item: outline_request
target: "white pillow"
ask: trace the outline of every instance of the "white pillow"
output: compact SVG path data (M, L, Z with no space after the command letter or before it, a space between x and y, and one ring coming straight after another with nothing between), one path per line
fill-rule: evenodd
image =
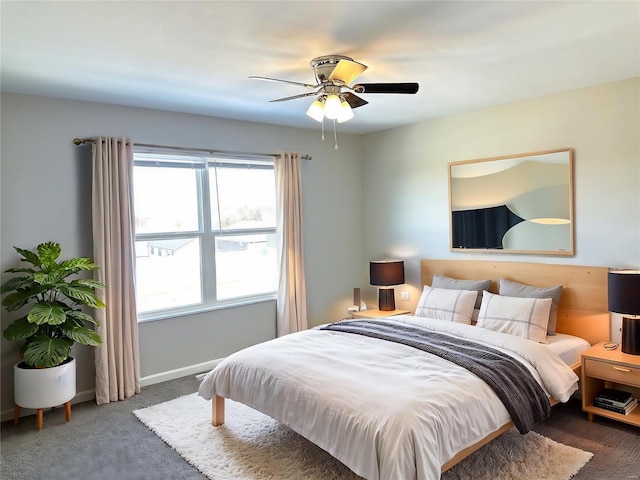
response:
M438 288L445 288L459 290L473 290L478 292L475 304L475 308L479 310L481 304L482 292L485 290L489 290L491 283L491 279L481 280L465 280L452 278L442 275L434 274L431 287Z
M425 286L418 303L414 316L425 317L455 322L459 323L470 324L478 291L445 289L443 288L434 288Z
M538 342L545 340L552 298L541 299L537 298L525 298L502 296L485 291L482 298L482 302L476 326L499 332L506 333L522 337Z
M499 294L503 296L534 298L551 298L552 300L547 328L547 335L556 335L556 328L559 300L563 290L563 285L558 285L547 287L536 287L515 282L504 279L499 279Z

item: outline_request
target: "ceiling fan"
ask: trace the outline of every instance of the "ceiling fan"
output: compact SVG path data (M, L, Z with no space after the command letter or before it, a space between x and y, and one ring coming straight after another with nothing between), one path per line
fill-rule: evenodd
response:
M340 123L350 120L354 115L352 109L365 105L369 102L355 94L415 94L419 87L418 83L362 83L351 85L354 80L369 67L356 61L351 58L340 55L329 55L318 57L311 60L310 64L315 74L316 81L315 85L293 81L259 76L252 76L248 78L266 80L287 83L303 87L313 91L287 97L271 100L271 102L279 102L312 96L317 97L307 111L307 115L321 123L325 117Z

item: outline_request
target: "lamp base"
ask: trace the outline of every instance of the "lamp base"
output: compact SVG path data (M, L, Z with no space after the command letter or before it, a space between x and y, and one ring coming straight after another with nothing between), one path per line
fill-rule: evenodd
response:
M391 311L395 310L395 303L394 288L385 288L387 289L380 288L379 291L379 307L378 307L380 311Z
M621 349L623 353L635 355L640 355L640 318L635 318L623 317L622 328L622 338Z

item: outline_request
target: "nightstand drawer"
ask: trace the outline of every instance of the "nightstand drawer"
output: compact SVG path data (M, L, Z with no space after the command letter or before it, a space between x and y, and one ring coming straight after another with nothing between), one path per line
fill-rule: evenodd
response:
M585 374L588 376L625 384L635 386L640 386L640 368L588 359L584 359Z

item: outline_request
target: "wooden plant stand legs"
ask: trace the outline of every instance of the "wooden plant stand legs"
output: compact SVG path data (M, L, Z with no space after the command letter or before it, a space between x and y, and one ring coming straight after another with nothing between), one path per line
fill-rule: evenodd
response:
M20 406L16 404L15 406L14 413L14 426L18 426L19 416L21 408Z
M65 412L65 418L67 422L70 422L71 416L71 401L69 401L64 404Z
M43 409L37 409L37 415L36 413L37 421L37 429L39 432L42 428L43 420Z
M44 409L36 409L36 423L37 429L39 432L42 428L43 422L43 413ZM65 418L68 423L71 418L71 401L69 401L64 404L65 414ZM18 425L21 408L19 405L15 405L14 412L14 426Z

